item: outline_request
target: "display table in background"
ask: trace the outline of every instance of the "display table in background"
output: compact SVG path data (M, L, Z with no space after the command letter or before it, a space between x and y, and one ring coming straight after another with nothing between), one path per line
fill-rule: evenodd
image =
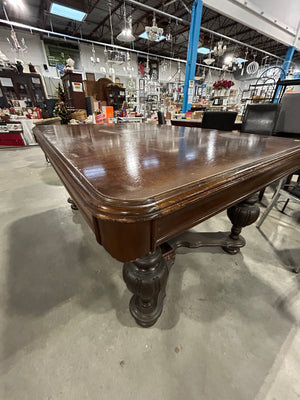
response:
M23 128L21 122L17 121L10 121L8 122L0 122L0 146L25 146L26 144L23 133Z
M130 303L131 314L140 325L148 327L156 322L162 311L168 275L178 247L220 246L229 253L236 254L246 243L240 235L242 228L255 222L259 214L255 193L270 183L300 168L300 142L292 139L219 131L206 129L143 124L120 124L108 126L92 125L70 126L38 126L33 129L38 142L67 189L72 199L95 234L97 241L116 259L124 262L123 276L129 290L134 294ZM232 225L231 232L204 233L186 232L190 228L226 209Z
M202 126L202 119L172 119L171 121L171 125L177 126L194 127L201 128ZM233 126L233 130L241 131L239 130L241 130L242 122L243 121L235 121L234 125Z
M19 146L38 145L34 138L32 130L35 125L35 121L41 121L38 119L22 119L18 120L12 120L8 122L0 122L0 146Z

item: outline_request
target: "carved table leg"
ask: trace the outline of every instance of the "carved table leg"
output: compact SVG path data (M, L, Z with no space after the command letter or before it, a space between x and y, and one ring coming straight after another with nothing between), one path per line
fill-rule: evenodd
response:
M250 197L242 202L235 205L231 207L227 210L227 214L229 218L233 225L231 229L230 238L234 240L240 240L240 235L242 228L252 224L257 220L260 211L259 208L255 203L257 202L258 198L257 194ZM226 251L231 254L235 254L239 252L240 248L233 245L228 246L222 248Z
M71 197L69 197L67 201L68 201L69 204L71 204L71 208L74 210L78 210L78 207L77 206Z
M163 305L163 300L165 296L165 289L169 273L168 262L162 255L161 247L157 247L154 253L149 253L145 256L133 262L125 263L123 269L123 277L128 289L134 294L130 302L130 312L138 324L144 327L149 327L154 324L162 313Z

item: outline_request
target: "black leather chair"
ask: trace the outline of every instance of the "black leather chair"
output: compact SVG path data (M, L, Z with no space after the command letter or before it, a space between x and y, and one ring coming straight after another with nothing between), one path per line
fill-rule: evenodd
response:
M165 118L163 112L159 111L157 112L158 120L158 124L161 125L166 124Z
M271 135L274 133L275 129L281 106L280 103L275 104L271 103L266 104L251 104L247 106L243 119L242 123L241 132L263 135Z
M272 135L274 134L278 118L280 112L281 104L279 103L275 104L271 103L265 104L252 104L248 105L245 111L242 123L241 132L253 134L266 135ZM265 189L262 189L259 193L259 201L261 201L263 197Z
M229 111L228 112L218 111L207 111L203 113L202 124L202 128L210 129L214 129L228 131L232 131L237 114L237 112L233 112Z
M280 110L274 133L274 135L283 137L300 138L300 93L294 92L289 93L285 93L281 100L280 106Z

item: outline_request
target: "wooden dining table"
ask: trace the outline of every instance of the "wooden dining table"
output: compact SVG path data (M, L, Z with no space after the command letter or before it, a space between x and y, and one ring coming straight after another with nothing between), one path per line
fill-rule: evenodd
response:
M171 119L171 125L176 126L193 127L202 128L202 119ZM233 129L231 130L235 130L240 131L242 126L242 121L235 121L233 125Z
M203 129L161 125L135 124L117 125L38 126L34 128L35 136L70 195L72 204L77 207L93 231L98 242L115 258L123 263L123 277L128 288L133 294L130 303L131 314L141 326L148 327L154 324L161 315L168 277L178 247L221 246L227 253L236 254L245 244L245 239L240 235L242 228L255 222L259 214L256 192L270 183L300 168L300 140ZM188 230L196 225L226 209L232 226L228 232L197 233Z

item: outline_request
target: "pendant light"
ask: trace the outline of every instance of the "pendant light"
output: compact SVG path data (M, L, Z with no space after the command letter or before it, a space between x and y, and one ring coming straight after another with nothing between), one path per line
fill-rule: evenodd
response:
M132 17L130 16L127 22L126 13L126 4L124 0L124 28L120 34L118 35L116 39L122 42L129 43L134 41L135 39L134 35L132 33Z
M153 22L152 20L153 25L151 26L147 26L145 27L145 31L147 35L148 40L153 41L158 41L163 34L163 29L158 27L156 23L156 20L155 13L153 13Z

